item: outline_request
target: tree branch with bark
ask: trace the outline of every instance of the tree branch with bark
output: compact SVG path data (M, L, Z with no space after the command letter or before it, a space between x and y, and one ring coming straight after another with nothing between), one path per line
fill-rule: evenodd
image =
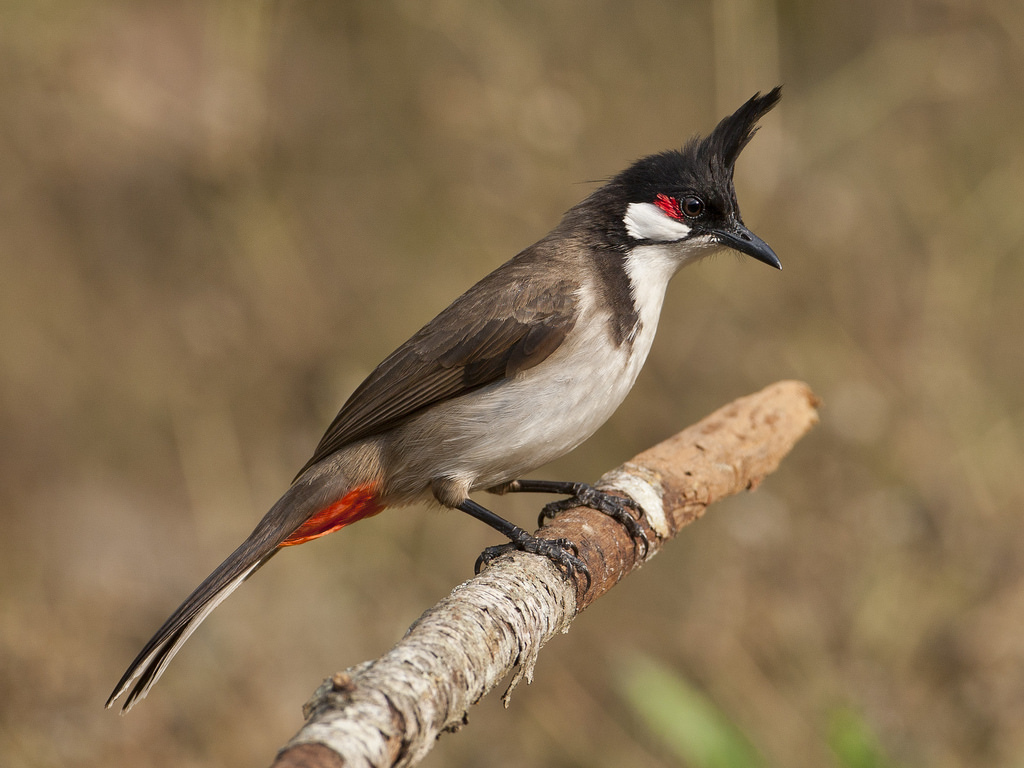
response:
M512 673L504 700L521 680L530 681L541 649L554 635L567 632L577 614L642 563L643 551L618 522L589 508L569 509L536 535L573 540L593 579L570 579L545 557L519 553L503 556L425 613L392 650L380 658L335 674L321 685L303 710L308 722L278 755L273 768L320 768L415 765L429 752L440 732L457 730L465 723L468 709ZM816 422L818 400L803 382L783 381L724 406L696 424L640 454L602 477L596 487L633 499L643 510L640 521L650 541L644 560L652 558L680 529L702 516L709 504L740 491L754 489Z

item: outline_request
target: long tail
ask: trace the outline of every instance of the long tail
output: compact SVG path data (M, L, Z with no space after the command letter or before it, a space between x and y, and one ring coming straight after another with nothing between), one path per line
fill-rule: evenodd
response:
M382 511L372 485L356 486L338 499L334 483L316 479L306 480L305 476L297 481L264 517L245 541L200 584L167 620L143 648L118 682L106 703L107 709L131 687L121 712L127 712L149 692L180 648L207 616L227 597L283 547L303 543L335 531L349 524Z

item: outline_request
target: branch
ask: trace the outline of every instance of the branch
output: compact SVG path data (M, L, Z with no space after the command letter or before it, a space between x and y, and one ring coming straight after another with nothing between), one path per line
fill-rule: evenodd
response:
M593 577L588 590L584 579L568 580L548 559L521 553L502 557L478 576L462 584L415 623L396 647L378 660L353 667L326 680L303 709L308 722L278 755L274 768L335 768L339 766L412 766L427 754L441 731L459 729L465 722L468 708L514 671L504 702L521 679L530 682L541 647L556 634L566 632L577 614L641 563L637 549L623 527L595 510L576 508L563 513L537 535L574 540ZM683 527L703 515L708 504L740 491L755 488L817 421L817 399L805 384L789 380L737 400L602 477L598 487L632 497L643 509L642 523L651 542L647 560Z

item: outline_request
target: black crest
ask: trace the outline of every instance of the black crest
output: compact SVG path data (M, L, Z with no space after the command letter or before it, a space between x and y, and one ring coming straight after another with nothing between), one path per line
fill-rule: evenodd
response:
M670 194L692 191L719 198L727 207L734 199L732 179L734 167L739 154L756 132L758 121L777 104L781 97L781 87L776 87L766 94L756 94L729 116L721 120L712 132L704 138L693 138L680 150L670 150L643 158L611 180L604 189L616 198L634 202L652 202L659 193Z
M778 103L781 97L781 87L777 86L764 96L756 94L731 115L721 120L711 134L698 144L693 150L697 156L719 165L718 174L727 173L731 177L736 160L742 150L750 141L757 129L757 122Z

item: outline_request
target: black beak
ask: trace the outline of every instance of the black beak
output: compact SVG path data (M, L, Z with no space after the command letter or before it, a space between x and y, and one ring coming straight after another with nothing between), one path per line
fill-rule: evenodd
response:
M720 244L752 257L762 262L781 270L782 266L780 261L769 245L747 229L744 225L738 223L729 229L714 230L714 234Z

